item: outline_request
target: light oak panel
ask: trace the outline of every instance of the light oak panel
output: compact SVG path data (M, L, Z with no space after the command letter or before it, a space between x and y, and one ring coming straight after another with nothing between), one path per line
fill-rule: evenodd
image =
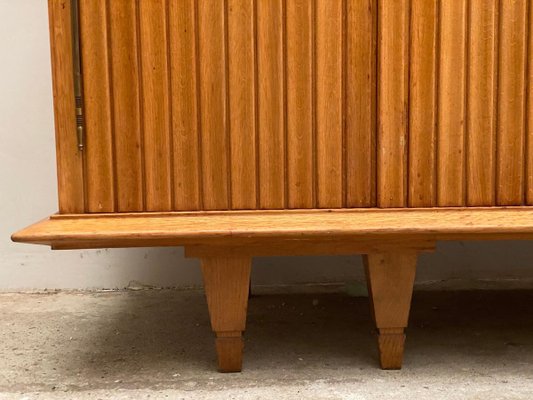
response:
M49 15L53 86L57 164L59 209L60 213L81 213L85 211L83 157L84 153L78 150L75 115L73 111L74 97L72 42L71 13L70 3L66 3L62 0L48 0Z
M314 152L315 148L314 93L314 75L315 61L314 54L315 34L314 30L315 4L314 0L292 0L286 2L286 9L287 83L287 119L288 199L288 208L311 208L315 206L315 173Z
M497 151L496 199L498 205L516 205L523 204L524 199L525 143L525 91L527 36L527 0L515 0L513 1L502 1L500 8L500 30L498 100Z
M229 116L231 156L231 209L252 209L257 207L257 201L256 128L256 106L255 47L256 43L255 28L255 4L253 0L227 0L228 36L229 100Z
M229 188L231 180L229 176L229 149L227 111L227 80L226 47L225 1L198 0L198 27L200 91L202 168L203 202L204 208L208 210L229 209L231 194Z
M438 133L438 152L437 171L438 175L437 206L460 206L465 204L465 126L466 118L465 95L466 91L467 21L467 0L440 1L440 29L439 86Z
M142 94L143 134L145 169L145 202L147 211L166 210L172 209L172 142L169 74L167 18L166 0L139 1L139 15L140 45L142 80L143 89Z
M408 121L408 84L409 64L408 60L409 46L409 0L403 0L392 2L379 2L378 55L379 59L378 72L378 123L377 192L377 206L382 207L405 207L407 198L407 165Z
M437 0L411 0L410 73L409 118L409 207L431 207L436 205L436 152L437 86L437 52L439 4Z
M527 133L526 131L527 136L526 140L527 168L526 172L527 176L526 183L526 199L528 205L533 205L533 60L530 60L533 56L533 4L530 0L529 7L529 29L528 33L529 37L528 50L528 81L527 104Z
M469 11L468 85L467 102L467 154L466 152L467 206L486 206L495 204L495 175L496 106L497 72L498 16L498 1L470 0Z
M373 207L487 206L533 204L531 81L531 34L530 1L434 0L405 0L379 3L374 0L156 0L125 5L105 0L81 0L81 25L85 95L87 147L84 154L77 151L73 109L71 40L69 6L49 0L53 59L60 199L60 212L78 212Z
M317 208L339 208L343 206L343 167L344 163L343 154L343 132L344 94L343 77L344 45L343 30L344 26L343 15L343 0L316 0L316 74L318 78L316 84L316 118L317 178Z
M263 209L277 209L284 208L286 204L286 185L285 176L286 172L285 87L286 78L285 69L285 6L285 0L257 0L257 98L257 123L259 147L258 161L259 165L259 206Z
M109 42L109 17L107 11L107 5L105 0L80 0L80 27L82 44L81 48L84 90L84 103L86 135L85 155L86 159L86 169L85 182L87 201L86 208L87 212L115 212L115 201L113 131L111 88L111 76Z
M377 39L377 0L353 0L346 3L345 52L345 116L345 167L346 207L368 207L376 205L376 103Z
M116 192L117 201L116 208L118 212L144 210L143 197L143 167L141 152L141 132L140 99L139 91L140 87L137 39L137 7L135 2L119 3L108 0L109 20L113 22L109 32L112 81L111 94L113 101L113 122L116 175Z
M197 33L195 0L169 1L169 35L170 41L171 89L172 97L171 101L172 113L173 153L174 208L180 210L196 210L202 208L201 199L201 179L200 175L199 130L198 88L197 69Z

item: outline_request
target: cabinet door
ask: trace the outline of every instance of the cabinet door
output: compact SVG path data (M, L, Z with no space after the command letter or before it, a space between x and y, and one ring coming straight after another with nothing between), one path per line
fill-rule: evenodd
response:
M74 0L50 0L61 212L114 212L251 209L391 207L480 206L533 204L533 158L532 63L531 0L460 0L454 1L420 0L379 1L373 0ZM83 90L85 145L83 152L76 149L72 69L71 4L79 3L79 40Z

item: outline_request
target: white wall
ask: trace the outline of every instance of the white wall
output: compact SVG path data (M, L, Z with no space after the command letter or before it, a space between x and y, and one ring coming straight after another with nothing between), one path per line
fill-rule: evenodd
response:
M0 0L0 138L0 290L59 288L110 288L127 286L131 280L158 286L185 286L201 284L197 261L183 259L182 249L140 249L52 252L48 248L10 243L11 233L56 211L56 179L47 9L45 0ZM465 280L486 279L517 279L531 282L533 275L533 243L516 242L500 243L457 243L440 244L437 253L421 257L418 279L422 281L433 280L451 282L452 288ZM358 257L301 257L297 258L267 258L255 260L253 278L255 283L264 284L353 281L362 279L362 268Z

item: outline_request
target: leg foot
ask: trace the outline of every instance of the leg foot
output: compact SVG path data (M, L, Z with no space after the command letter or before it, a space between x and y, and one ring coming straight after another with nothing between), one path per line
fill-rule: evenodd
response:
M415 252L393 252L395 253L372 254L365 257L365 266L368 284L370 302L375 322L379 333L378 340L381 368L386 369L400 369L402 365L405 338L404 330L407 325L415 275L417 255Z
M202 259L202 269L204 280L204 284L211 322L212 329L216 334L216 347L218 358L219 372L240 372L242 367L243 340L241 335L245 328L249 289L251 262L251 257L218 257L207 257Z
M390 370L401 369L403 359L405 336L404 329L379 329L378 343L378 347L380 355L380 364L382 369Z
M242 336L240 332L230 333L231 334L236 336L225 336L229 333L222 333L218 332L216 340L216 347L218 359L218 368L220 372L240 372L242 369L242 358L244 345Z

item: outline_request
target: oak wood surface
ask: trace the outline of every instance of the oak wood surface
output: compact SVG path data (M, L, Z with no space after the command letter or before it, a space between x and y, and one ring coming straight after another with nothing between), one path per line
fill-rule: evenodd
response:
M527 176L526 181L527 188L526 193L526 201L528 205L533 205L533 62L531 58L533 54L533 16L532 18L533 5L530 0L529 7L529 20L528 67L528 90L526 102L527 105L526 110L527 114L526 151L527 158L526 159L527 166L526 175Z
M378 9L379 16L378 43L379 52L378 59L378 112L379 118L377 138L378 153L377 186L377 206L382 207L405 207L407 203L407 176L408 118L409 60L409 0L400 0L393 2L379 2Z
M224 256L214 257L204 256L201 261L201 265L206 296L209 310L212 330L216 333L216 345L220 372L239 372L242 367L242 353L243 347L242 334L245 329L251 267L251 257L238 257Z
M172 148L173 134L171 127L170 86L168 40L168 10L165 0L153 0L148 2L144 1L139 2L139 17L141 73L143 87L142 98L145 188L145 195L146 211L161 211L173 209L173 182L172 178L173 164Z
M438 133L437 172L437 206L460 206L465 204L465 95L467 78L466 73L467 39L467 0L440 1L439 77Z
M169 2L169 49L171 68L172 116L173 150L174 208L181 210L195 210L202 209L201 159L199 138L200 134L200 120L198 103L199 91L197 43L196 39L198 28L197 24L195 0L183 0L176 2Z
M344 178L346 182L346 207L370 207L376 205L376 132L377 116L376 111L377 95L377 0L355 0L347 3L345 20L345 64L344 68L345 104L344 112L345 126L345 165Z
M437 52L439 4L438 0L412 0L411 5L410 52L409 135L409 199L408 206L413 207L430 207L436 205L436 157L437 79Z
M496 173L495 167L496 111L498 66L497 61L498 29L498 3L479 0L471 0L469 4L469 36L468 69L467 117L466 127L467 131L466 163L467 206L481 206L495 204L495 195L496 191L495 182Z
M287 64L287 134L288 208L315 208L315 164L314 154L316 141L315 110L316 61L315 54L315 2L307 0L294 0L286 2L287 24L286 28Z
M416 271L417 253L412 251L408 251L398 248L397 250L385 253L373 253L364 257L365 267L368 284L369 297L372 311L378 332L378 343L380 355L380 362L383 369L401 369L405 337L403 330L407 327L414 281Z
M501 1L500 14L499 67L498 98L497 152L496 199L497 205L523 204L524 199L524 169L525 113L525 84L527 60L527 18L528 0L523 0Z
M231 201L231 193L229 187L232 178L228 176L229 166L229 138L227 92L227 71L226 58L227 48L225 18L225 5L224 1L199 0L197 5L198 43L201 121L202 137L201 135L203 203L205 209L229 209Z
M343 146L344 136L343 122L344 104L343 71L344 56L343 35L343 18L344 12L342 0L317 0L316 7L316 78L320 77L316 83L316 140L317 176L316 180L317 190L317 208L341 208L344 202L343 168L344 162Z
M81 47L83 76L84 80L84 105L86 136L85 155L86 159L85 182L88 212L115 212L115 182L114 149L112 112L111 79L110 53L108 45L110 32L108 10L105 0L80 0L80 34L84 39Z
M445 240L508 239L531 239L533 235L533 208L450 209L393 209L387 210L363 209L328 211L311 210L305 211L266 211L198 213L152 213L114 214L55 216L31 226L13 235L13 241L52 245L69 244L72 248L86 244L96 245L99 241L107 246L116 247L115 242L122 247L164 243L160 245L206 244L216 242L228 244L245 243L249 240L261 240L321 238L350 238L354 240L378 239L382 240L415 239Z
M374 0L161 0L134 2L123 7L109 0L81 1L81 41L85 89L87 149L84 153L76 151L74 118L68 111L73 102L68 7L62 10L60 1L50 0L50 7L61 212L107 212L321 208L533 205L533 158L531 150L531 1L476 0L378 2Z
M142 143L140 78L139 61L139 50L137 44L138 33L137 18L137 3L132 2L127 3L108 2L109 21L113 21L113 29L109 30L110 51L112 55L111 61L113 122L114 154L116 173L116 210L120 212L127 211L144 211L144 201L143 158L141 153Z
M259 194L259 208L266 209L278 209L285 208L287 203L287 190L286 176L287 166L286 157L287 153L286 132L286 50L285 46L286 40L285 17L286 8L284 0L257 0L257 7L257 101L258 155L259 183L257 187Z
M84 171L83 165L84 159L84 153L78 150L75 116L73 111L74 103L73 61L72 42L71 13L70 3L65 3L61 0L48 0L52 68L55 126L58 186L59 211L63 213L81 213L85 211L85 204Z
M253 0L227 0L227 21L228 27L227 39L228 53L233 56L228 58L229 132L230 136L231 160L231 209L252 209L257 208L257 154L256 81L257 68L255 64L256 40L256 8Z

